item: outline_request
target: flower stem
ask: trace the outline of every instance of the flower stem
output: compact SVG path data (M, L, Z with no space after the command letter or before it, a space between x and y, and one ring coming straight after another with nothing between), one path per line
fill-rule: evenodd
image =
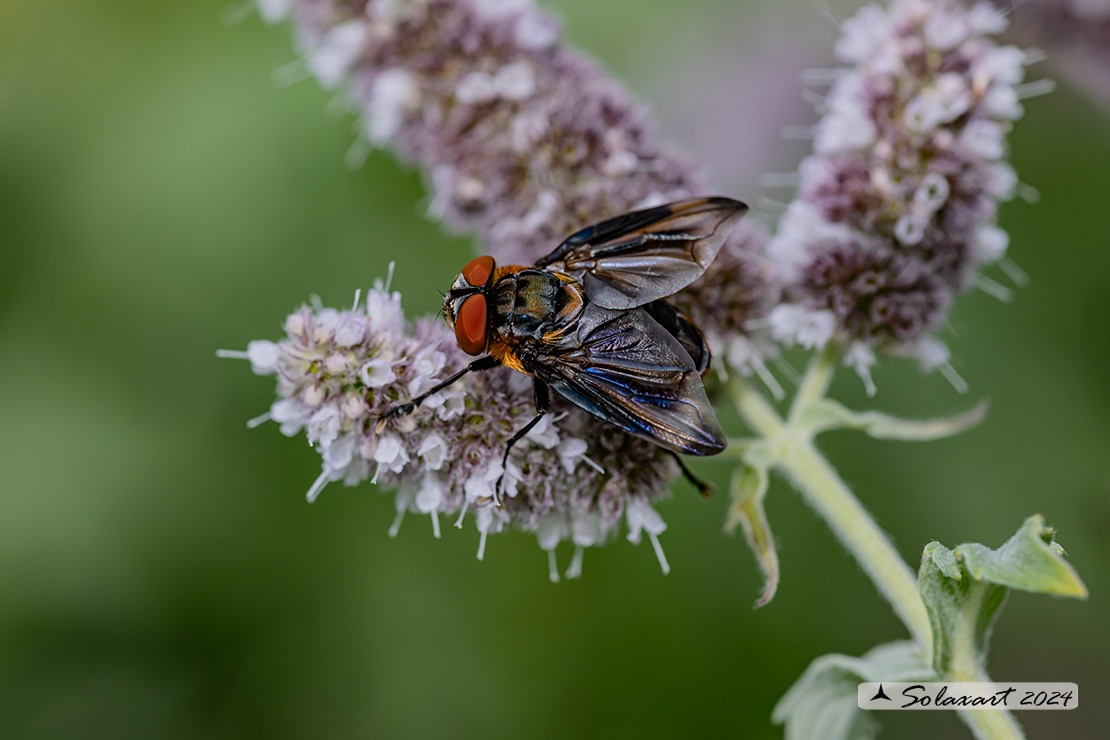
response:
M835 367L836 351L831 344L813 358L799 384L798 391L792 403L788 418L788 423L796 424L804 410L825 397L831 382Z
M1021 726L1009 710L966 710L960 712L961 719L971 730L974 737L978 740L1025 740L1026 736ZM985 673L974 679L965 679L979 681L991 681Z
M991 679L981 664L976 652L975 624L969 620L962 620L954 635L951 664L943 680L959 682L990 682ZM1020 725L1008 710L974 711L960 711L961 718L977 740L1025 740L1025 735ZM978 598L982 599L982 590ZM978 612L978 605L974 611Z
M768 454L767 463L785 473L810 507L826 522L843 545L851 554L927 654L932 653L932 633L928 616L918 588L916 575L906 564L890 540L856 498L834 469L813 444L814 430L804 426L805 411L825 397L835 368L836 352L827 349L811 362L785 421L767 400L738 375L733 375L729 387L737 410L755 432L763 438ZM1024 733L1011 713L1004 711L962 711L961 717L978 740L1024 740ZM991 681L976 659L973 640L962 646L958 645L953 668L943 679L954 681ZM733 456L742 457L753 445L749 439L729 447Z
M960 711L961 718L971 731L976 740L1025 740L1026 736L1021 726L1010 711L1003 709L999 710L968 710ZM947 678L952 681L975 682L991 682L991 678L982 669L978 669L973 673L966 675L950 674Z
M788 476L807 502L825 521L893 608L913 636L927 651L931 651L932 637L927 614L919 593L915 575L902 559L892 543L854 496L835 471L813 445L810 431L792 424L800 417L803 407L823 397L832 374L833 355L826 352L812 363L803 380L787 424L763 397L739 377L734 376L730 386L737 409L752 428L769 442L772 448L772 464Z
M919 592L915 575L903 560L890 540L839 477L834 469L809 442L790 446L780 463L780 467L791 479L806 501L825 521L886 599L917 641L930 651L932 637L927 614Z

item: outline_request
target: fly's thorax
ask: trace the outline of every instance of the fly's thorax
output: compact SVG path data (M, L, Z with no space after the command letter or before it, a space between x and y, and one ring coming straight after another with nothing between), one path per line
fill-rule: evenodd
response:
M547 270L526 269L519 272L504 275L495 283L491 292L491 327L508 341L527 340L550 342L555 341L574 325L585 304L584 294L580 283L567 275Z

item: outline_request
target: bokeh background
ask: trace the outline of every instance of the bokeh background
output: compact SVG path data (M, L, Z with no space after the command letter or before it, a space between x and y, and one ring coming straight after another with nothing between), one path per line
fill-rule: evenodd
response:
M418 517L387 539L394 506L373 487L330 487L313 507L303 497L318 469L316 452L270 427L244 429L271 402L271 382L213 351L277 335L282 318L312 292L342 306L396 259L396 281L412 314L436 310L437 293L474 247L424 220L421 179L381 152L356 169L343 166L353 127L313 82L279 86L274 74L294 59L287 29L267 27L223 0L163 3L140 0L5 0L0 10L0 738L489 738L782 736L768 720L773 704L813 658L828 652L858 653L905 633L825 528L780 480L767 503L780 548L784 581L773 604L753 612L761 577L742 540L721 535L725 495L704 503L683 483L662 510L670 527L662 539L674 571L662 577L649 547L620 543L588 554L581 582L549 584L544 555L527 535L497 536L478 563L476 531L448 529L438 542ZM844 434L826 438L824 448L912 563L926 541L1002 543L1030 513L1044 513L1091 590L1088 603L1012 594L995 634L991 673L1000 679L1076 681L1084 702L1074 713L1028 712L1021 716L1033 738L1103 738L1107 723L1110 533L1110 248L1110 117L1067 88L1032 101L1013 138L1013 162L1042 200L1003 209L1015 259L1033 279L1008 306L978 293L961 301L949 338L971 393L962 398L939 376L923 377L908 363L887 363L877 372L880 408L905 414L951 413L987 396L992 410L984 425L956 439L912 447ZM570 39L600 58L656 109L673 140L714 163L716 178L729 193L755 202L759 172L792 170L806 144L780 141L779 127L812 120L799 98L799 69L828 62L835 33L813 6L687 0L560 0ZM887 738L967 737L954 716L936 711L884 717ZM866 404L859 382L843 373L833 392L848 404ZM697 470L724 485L728 467L706 460Z

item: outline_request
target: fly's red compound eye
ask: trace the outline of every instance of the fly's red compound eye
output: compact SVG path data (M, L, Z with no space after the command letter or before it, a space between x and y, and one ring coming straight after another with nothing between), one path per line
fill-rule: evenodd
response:
M481 256L470 261L462 270L461 274L468 284L475 287L482 287L486 284L495 267L495 260L490 256Z
M487 306L485 297L480 294L475 294L466 298L462 304L455 319L455 332L458 345L466 353L473 356L482 355L486 346ZM488 259L492 265L493 259L488 257L479 259Z

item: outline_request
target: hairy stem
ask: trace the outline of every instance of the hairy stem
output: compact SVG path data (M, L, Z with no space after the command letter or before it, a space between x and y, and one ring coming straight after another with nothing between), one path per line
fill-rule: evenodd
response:
M831 344L813 358L799 384L798 391L792 403L788 418L788 423L794 425L798 423L801 415L806 409L824 398L832 381L837 353L835 348Z
M1026 736L1021 726L1011 712L1004 709L998 710L966 710L960 711L961 720L971 729L972 733L977 740L1025 740ZM960 674L958 678L954 673L948 677L951 681L976 682L990 682L991 679L984 670L978 668L975 672L966 675Z
M955 633L952 652L952 661L944 680L959 682L990 682L991 679L977 657L975 641L975 623L971 620L963 620ZM977 740L1024 740L1025 735L1019 723L1009 711L1003 710L960 711L961 718L970 729ZM978 612L978 604L973 611ZM984 592L980 591L980 600Z
M766 442L770 466L780 470L788 477L807 503L821 516L889 603L914 638L929 654L932 650L932 633L928 616L918 588L916 575L905 563L891 541L859 502L831 465L813 445L814 430L804 425L805 411L825 398L835 368L836 352L827 349L811 362L785 421L768 401L739 376L733 376L729 387L737 410L751 427ZM961 717L978 740L1024 740L1024 733L1010 712L1003 711L962 711ZM969 635L967 641L958 641L953 668L943 679L954 681L991 681L976 659L973 636ZM741 457L752 445L750 441L730 447L729 452Z
M812 443L812 432L783 421L773 407L741 378L734 376L730 386L736 408L751 427L772 445L772 465L787 475L806 501L825 521L893 608L915 639L931 652L932 637L927 614L919 593L915 574L904 562L892 543ZM833 354L825 353L812 363L800 387L797 399L789 417L791 422L797 422L803 408L800 404L809 404L823 397L832 374Z
M919 593L915 575L902 559L890 540L839 477L836 472L811 443L800 443L787 450L779 465L802 494L803 498L825 521L886 599L917 641L930 651L932 637L927 614Z

